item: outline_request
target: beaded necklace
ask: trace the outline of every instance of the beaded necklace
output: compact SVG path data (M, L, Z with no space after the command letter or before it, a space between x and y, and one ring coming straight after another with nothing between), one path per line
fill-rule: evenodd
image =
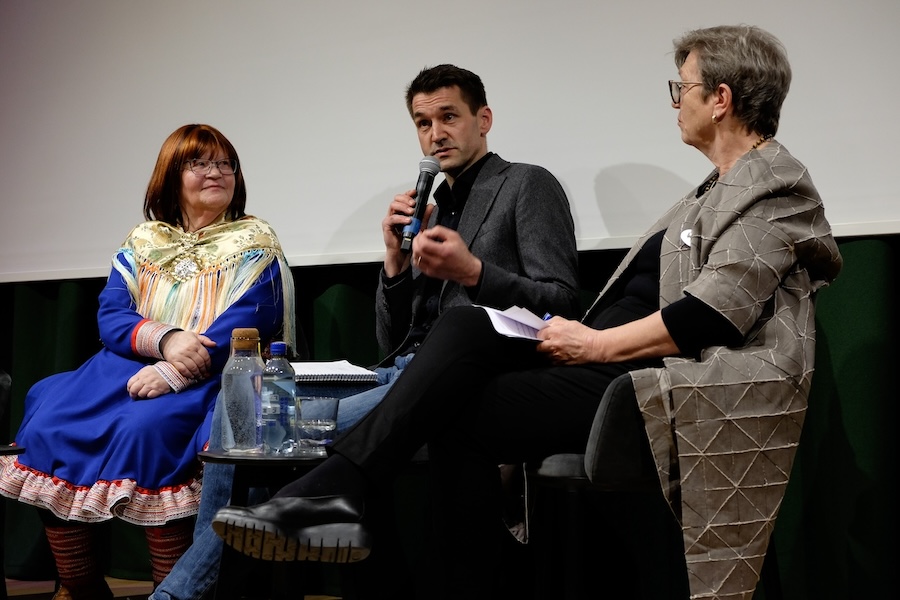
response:
M765 134L767 135L763 135L751 146L750 151L757 149L761 144L773 138L774 136L770 134Z

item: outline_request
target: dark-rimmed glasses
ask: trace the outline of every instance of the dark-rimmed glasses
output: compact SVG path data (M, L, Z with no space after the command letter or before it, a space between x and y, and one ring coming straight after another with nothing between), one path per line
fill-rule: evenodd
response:
M689 89L697 85L703 85L703 82L693 82L668 80L670 95L673 103L680 104L683 94Z
M233 159L226 159L215 161L204 159L192 159L185 163L194 174L203 176L209 174L214 165L222 175L230 175L235 173L237 169L237 161Z

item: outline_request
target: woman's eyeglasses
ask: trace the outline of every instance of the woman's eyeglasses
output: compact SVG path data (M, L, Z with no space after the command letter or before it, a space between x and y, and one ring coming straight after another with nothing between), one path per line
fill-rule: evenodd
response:
M703 82L691 82L668 80L670 95L673 103L678 104L680 103L683 95L688 90L697 85L703 85Z
M222 175L230 175L235 173L237 169L237 161L232 159L227 159L215 161L204 159L193 159L186 162L190 170L197 175L208 175L214 165Z

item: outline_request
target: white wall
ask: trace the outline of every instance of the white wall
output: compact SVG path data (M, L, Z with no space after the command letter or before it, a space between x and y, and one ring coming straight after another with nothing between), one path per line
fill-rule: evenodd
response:
M754 23L772 32L786 44L795 79L784 109L778 139L811 169L837 235L900 232L900 204L893 178L900 121L893 109L900 98L896 61L900 55L900 3L896 0L755 0L751 2L721 0L602 2L586 0L457 0L453 2L229 1L0 0L0 281L106 276L111 255L141 215L143 194L160 145L169 132L187 122L207 122L221 129L238 148L248 186L248 211L273 223L292 266L381 260L380 221L393 194L414 186L420 151L403 99L405 85L423 67L449 61L482 75L495 119L488 146L508 160L539 163L559 176L571 200L581 249L628 246L664 209L705 176L712 167L701 154L681 143L665 80L677 77L671 54L672 40L688 29L725 23Z

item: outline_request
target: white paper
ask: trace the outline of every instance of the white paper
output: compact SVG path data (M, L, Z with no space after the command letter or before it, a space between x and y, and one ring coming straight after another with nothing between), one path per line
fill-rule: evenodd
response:
M495 330L502 335L526 339L538 340L537 332L547 326L548 323L525 308L514 306L502 311L487 306L475 305L486 311Z

